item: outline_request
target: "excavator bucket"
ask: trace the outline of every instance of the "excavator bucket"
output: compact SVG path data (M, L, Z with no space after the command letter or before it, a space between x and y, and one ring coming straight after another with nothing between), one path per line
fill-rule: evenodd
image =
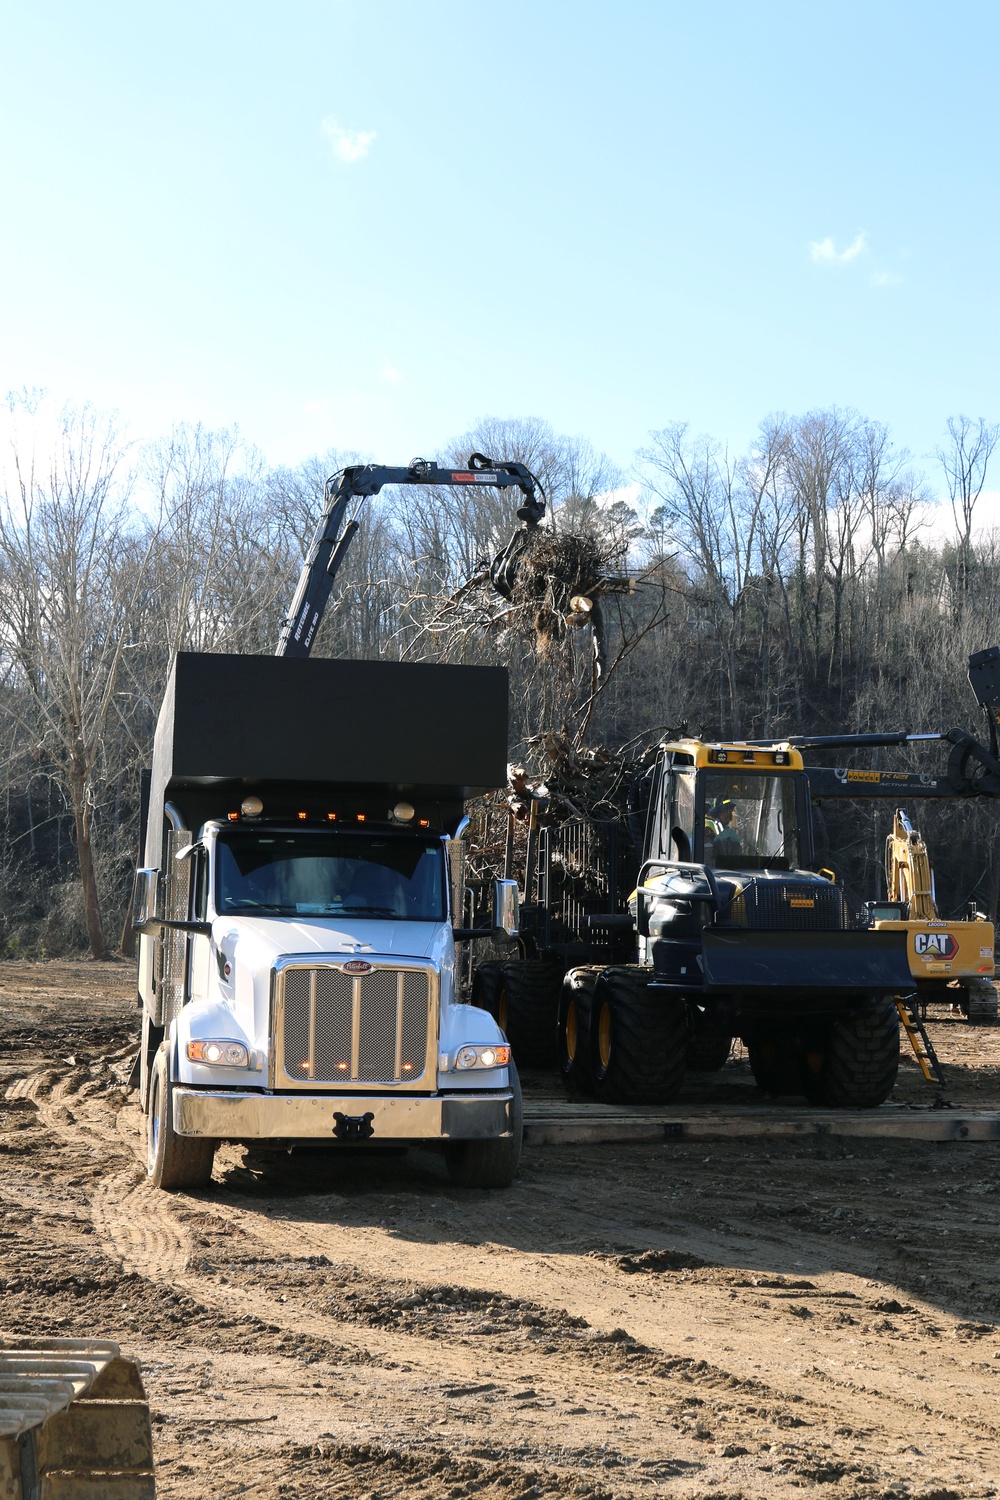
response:
M907 994L914 988L907 957L906 937L903 933L867 930L847 931L792 931L733 929L706 929L703 934L704 985L707 994L727 993L759 999L762 991L773 992L780 1007L799 1000L834 1001L876 993Z
M40 1338L36 1340L11 1338L0 1332L0 1500L154 1500L155 1487L149 1407L137 1367L121 1356L118 1346L109 1342Z

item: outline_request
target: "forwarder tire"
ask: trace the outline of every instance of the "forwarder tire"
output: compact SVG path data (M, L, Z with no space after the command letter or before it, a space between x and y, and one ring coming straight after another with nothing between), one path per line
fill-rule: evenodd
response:
M470 1005L485 1010L497 1020L498 1014L498 1001L504 960L488 960L478 965L473 975L470 998Z
M154 1186L168 1190L204 1187L211 1181L216 1142L202 1138L177 1136L174 1131L172 1120L172 1085L169 1078L166 1047L161 1047L156 1056L151 1073L149 1105L147 1121L147 1173Z
M563 972L562 967L543 960L511 960L503 965L497 996L496 1020L508 1038L516 1061L521 1067L546 1068L554 1066L557 1059L557 1028Z
M780 1037L764 1037L748 1046L749 1061L754 1081L763 1093L774 1096L800 1095L806 1092L805 1055L802 1045Z
M687 1071L713 1072L721 1070L728 1059L732 1048L732 1037L706 1035L701 1037L696 1035L688 1039L686 1063Z
M666 1105L677 1096L683 1083L687 1045L687 1020L684 999L648 989L649 974L636 969L608 968L600 975L593 996L590 1037L594 1089L601 1103Z
M875 1108L886 1100L895 1084L899 1061L899 1016L892 998L876 997L856 1012L841 1018L832 1025L828 1037L823 1070L815 1098L828 1106L847 1108Z
M445 1145L445 1159L449 1178L455 1185L468 1188L504 1188L510 1186L516 1176L521 1152L523 1131L523 1111L521 1090L516 1068L512 1062L508 1070L512 1094L511 1115L512 1132L510 1136L494 1140L455 1141Z
M590 1040L592 1005L595 986L602 971L598 968L578 968L569 970L564 979L560 1003L558 1031L558 1066L563 1079L573 1090L588 1094L593 1092Z

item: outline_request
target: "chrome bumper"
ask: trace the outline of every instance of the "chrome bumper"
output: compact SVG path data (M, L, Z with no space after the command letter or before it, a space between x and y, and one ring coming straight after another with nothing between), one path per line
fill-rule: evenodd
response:
M173 1128L178 1135L235 1141L266 1140L337 1140L338 1114L352 1122L371 1114L363 1135L377 1142L489 1139L510 1135L510 1091L431 1097L339 1095L274 1095L173 1088Z

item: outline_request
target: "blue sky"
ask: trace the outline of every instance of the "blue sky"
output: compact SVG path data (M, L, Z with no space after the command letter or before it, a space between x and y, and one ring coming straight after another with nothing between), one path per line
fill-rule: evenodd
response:
M173 4L7 0L2 10L0 389L30 385L120 408L140 437L182 418L237 425L271 460L292 462L335 445L396 463L437 449L485 415L543 417L628 465L650 429L683 419L740 448L766 413L838 404L883 420L916 456L931 455L950 413L1000 419L996 74L1000 7L985 3L631 3L354 0Z

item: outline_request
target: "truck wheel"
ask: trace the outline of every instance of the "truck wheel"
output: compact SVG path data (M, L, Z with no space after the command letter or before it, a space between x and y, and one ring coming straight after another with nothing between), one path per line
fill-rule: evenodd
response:
M590 1032L593 995L601 970L592 968L579 968L568 971L564 979L560 1003L557 1041L559 1070L565 1081L576 1089L586 1093L593 1092L593 1083L590 1050Z
M147 1124L147 1169L149 1178L155 1186L169 1190L206 1186L211 1179L215 1148L215 1141L175 1135L172 1122L172 1084L169 1078L166 1049L162 1046L156 1056L151 1073L149 1106Z
M725 1064L731 1052L733 1037L701 1035L689 1038L687 1046L686 1066L689 1071L710 1072L719 1071Z
M543 960L507 961L503 966L497 998L496 1020L509 1039L515 1057L520 1066L546 1068L555 1065L557 1053L557 1027L563 971L561 967Z
M599 1101L614 1104L663 1104L674 1100L683 1083L687 1043L687 1020L684 999L648 990L650 974L637 969L609 968L600 975L593 996L590 1036L593 1081Z
M445 1145L445 1158L449 1179L458 1186L472 1188L504 1188L510 1186L516 1176L521 1152L523 1129L523 1110L521 1090L516 1068L512 1062L508 1069L510 1085L513 1096L511 1110L513 1127L511 1136L495 1140L476 1140L451 1142Z
M962 1007L970 1023L991 1025L996 1023L998 1016L998 1003L996 986L988 979L972 979L963 986Z
M498 1016L498 999L504 960L488 960L478 965L473 975L470 998L470 1004L486 1011L497 1020Z
M816 1097L828 1106L852 1108L874 1108L884 1102L895 1084L899 1061L899 1016L893 999L880 996L871 1000L859 1010L836 1021L830 1029L823 1069Z

